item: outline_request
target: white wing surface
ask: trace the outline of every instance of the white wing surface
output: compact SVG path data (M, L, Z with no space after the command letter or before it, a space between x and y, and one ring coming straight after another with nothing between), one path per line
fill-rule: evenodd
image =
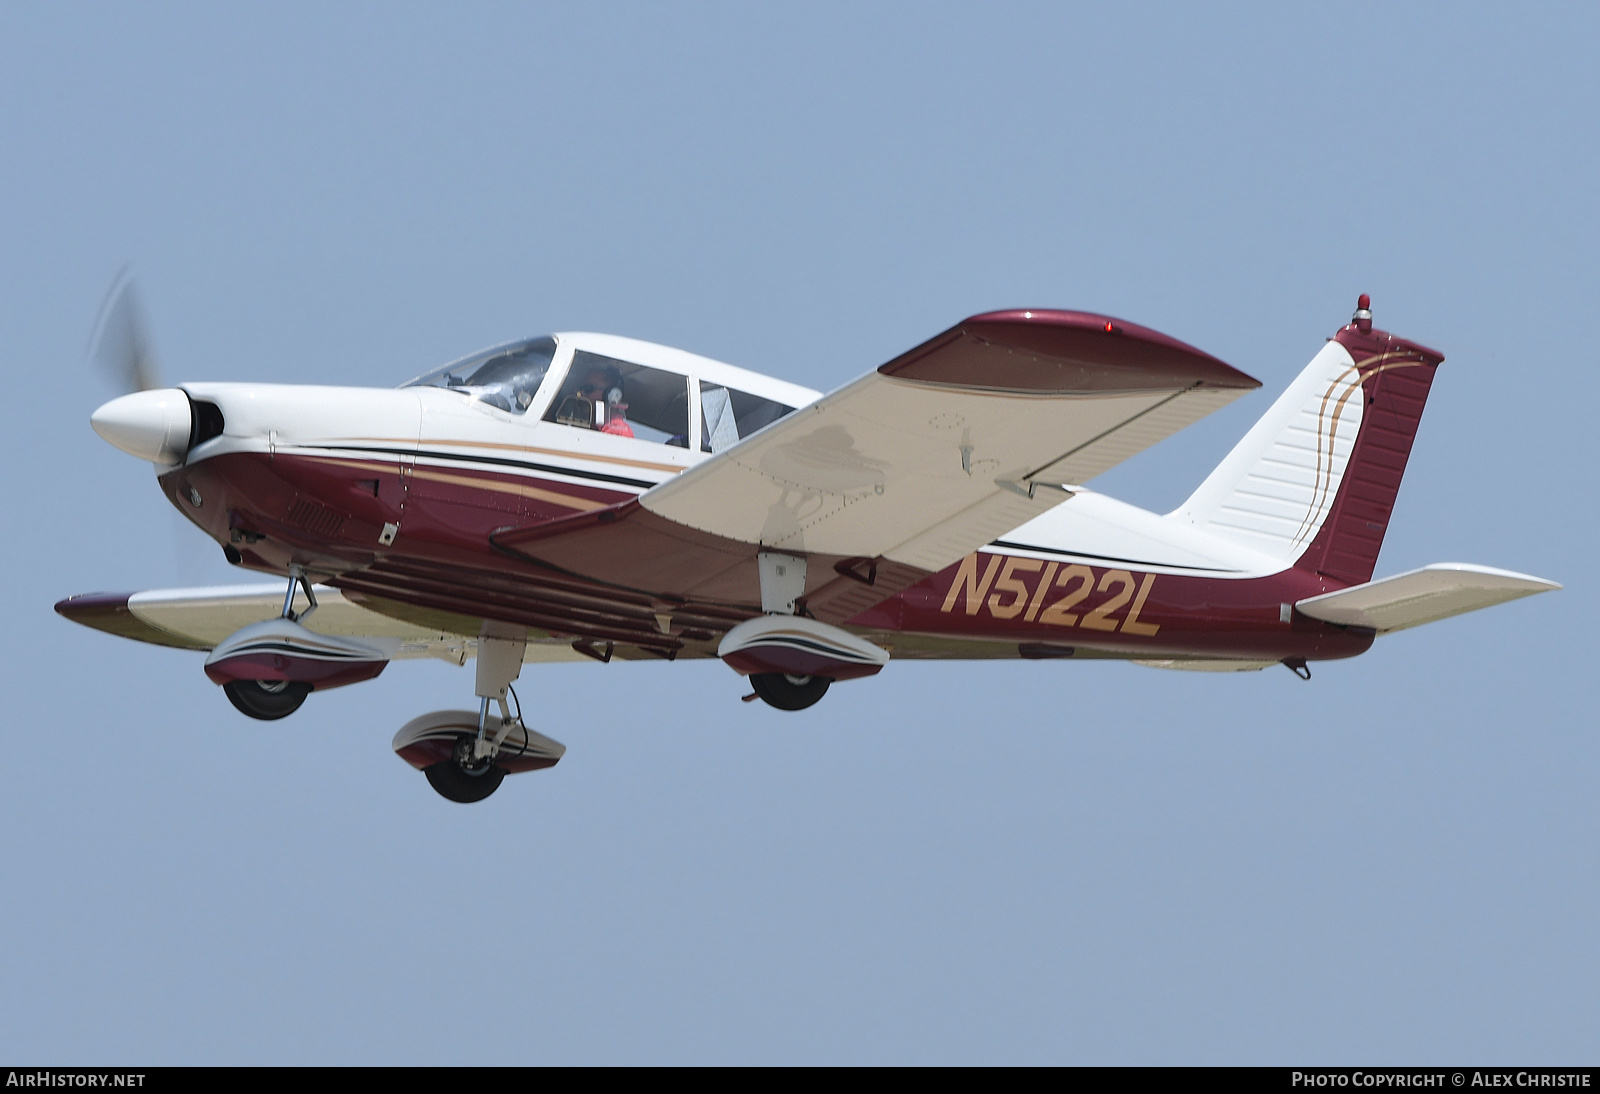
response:
M935 572L1065 499L1064 486L1084 482L1260 384L1200 351L1158 333L1103 316L1057 311L1012 311L976 316L640 497L643 507L660 518L729 540L799 553L880 558Z

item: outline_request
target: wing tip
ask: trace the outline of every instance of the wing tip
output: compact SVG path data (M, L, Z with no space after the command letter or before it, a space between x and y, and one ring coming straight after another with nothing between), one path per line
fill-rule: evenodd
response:
M1102 314L1054 309L1012 309L975 315L878 368L881 374L906 380L979 390L1030 395L1087 394L1182 388L1254 390L1262 383L1211 355L1158 331Z
M139 618L129 606L133 593L93 593L73 596L57 602L53 608L59 615L81 625L110 634L157 645L194 650L205 650L209 647L154 626Z

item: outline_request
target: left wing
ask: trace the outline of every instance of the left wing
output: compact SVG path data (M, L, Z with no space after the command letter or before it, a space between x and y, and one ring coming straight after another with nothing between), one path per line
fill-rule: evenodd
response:
M1086 481L1260 384L1207 354L1151 330L1102 316L1058 311L1014 311L977 315L642 496L643 508L673 522L736 541L791 552L883 558L929 571L939 570L1065 499L1061 487Z
M807 607L822 620L847 617L966 555L1066 499L1068 485L1084 482L1260 384L1210 355L1147 328L1088 313L1018 309L975 316L614 510L494 534L493 543L507 552L560 570L654 595L747 604L758 598L754 555L763 548L810 556Z

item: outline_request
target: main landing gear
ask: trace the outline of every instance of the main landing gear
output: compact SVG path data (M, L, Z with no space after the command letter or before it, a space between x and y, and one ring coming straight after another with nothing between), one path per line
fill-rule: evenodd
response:
M296 712L313 689L310 683L263 679L235 679L223 684L224 693L235 708L249 717L260 720L278 720ZM300 566L291 564L284 604L279 618L293 622L301 622L315 611L318 605L310 581ZM293 609L296 591L302 587L309 605L303 612L297 613Z
M782 711L803 711L821 700L833 682L875 675L889 661L889 652L843 629L797 613L806 588L807 560L802 556L764 550L757 557L763 615L746 620L729 630L718 645L718 657L747 678L754 691L744 701L761 700Z
M301 624L318 608L311 582L299 566L291 566L289 583L280 617L243 627L218 644L205 661L206 675L222 687L231 703L243 714L259 720L280 720L297 710L311 691L330 689L370 679L380 674L398 648L398 642L390 639L353 639L314 633ZM293 611L296 589L303 589L310 604L303 612Z

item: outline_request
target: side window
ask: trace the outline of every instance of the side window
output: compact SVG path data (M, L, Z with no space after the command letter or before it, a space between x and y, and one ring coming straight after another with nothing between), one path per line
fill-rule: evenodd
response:
M544 419L555 423L687 448L689 427L687 377L580 350L576 351L567 378Z
M700 381L700 399L702 415L701 447L704 452L720 453L761 428L792 412L795 408L739 391Z

